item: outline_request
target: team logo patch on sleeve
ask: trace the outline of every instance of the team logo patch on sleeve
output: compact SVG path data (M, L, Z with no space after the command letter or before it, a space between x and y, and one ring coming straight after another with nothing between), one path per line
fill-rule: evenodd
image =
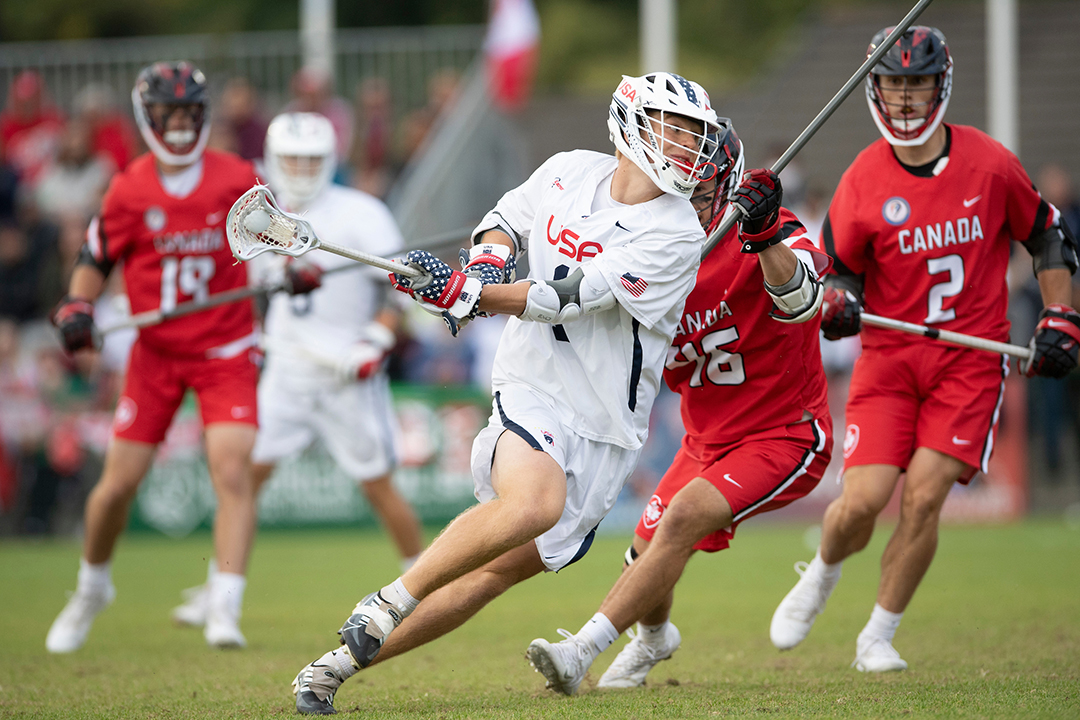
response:
M647 281L628 272L623 274L620 279L624 287L635 297L640 297L648 286Z

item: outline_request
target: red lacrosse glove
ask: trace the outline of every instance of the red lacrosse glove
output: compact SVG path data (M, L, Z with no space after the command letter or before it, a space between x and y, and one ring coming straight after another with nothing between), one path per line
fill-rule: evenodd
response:
M289 295L307 294L321 287L323 271L318 265L307 263L295 263L290 261L286 266L283 287Z
M861 303L858 297L851 291L826 285L822 309L821 327L826 339L835 340L858 334L861 328Z
M1038 376L1054 378L1061 378L1067 375L1077 366L1080 349L1080 313L1068 306L1060 304L1050 304L1040 314L1040 319L1029 347L1032 351L1032 357L1021 365L1020 370L1028 377Z
M779 177L769 169L754 169L744 173L741 184L733 196L731 201L739 206L745 211L745 215L740 213L739 236L743 253L759 253L768 247L780 242L781 238L779 217L783 194L783 190Z
M93 317L94 308L92 303L82 299L65 296L59 303L53 311L50 318L55 327L59 330L63 347L69 354L84 349L95 349L100 347L101 339L94 324Z

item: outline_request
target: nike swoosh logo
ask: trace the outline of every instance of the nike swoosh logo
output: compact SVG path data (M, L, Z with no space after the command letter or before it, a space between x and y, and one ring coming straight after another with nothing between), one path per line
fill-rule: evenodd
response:
M629 230L621 225L619 221L616 221L615 224L616 227L623 230L627 232L631 232Z
M731 478L729 474L724 474L723 477L726 480L732 483L741 488L744 487Z
M969 200L963 200L963 204L965 208L969 208L973 205L982 198L981 194Z
M1071 324L1067 322L1058 320L1051 319L1046 321L1049 327L1059 328L1070 328Z
M968 445L972 444L972 440L963 440L954 435L952 438L952 443L956 445Z
M216 224L224 217L225 213L224 211L218 211L207 215L206 219L207 225L212 225Z

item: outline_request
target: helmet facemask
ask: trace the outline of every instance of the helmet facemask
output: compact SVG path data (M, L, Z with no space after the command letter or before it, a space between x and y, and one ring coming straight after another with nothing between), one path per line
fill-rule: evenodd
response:
M336 169L336 135L329 120L323 116L315 113L291 113L278 116L270 124L267 133L264 156L269 183L290 211L300 211L319 195L330 182Z
M172 166L188 166L200 159L208 141L210 132L208 91L205 77L200 70L186 61L157 63L141 70L132 93L133 109L140 133L149 148L160 162ZM178 112L187 114L187 122L169 122Z
M718 118L720 130L715 141L716 148L710 160L705 163L701 172L700 182L695 188L690 199L707 236L719 225L723 215L722 210L737 188L745 166L743 147L729 118Z
M950 62L948 71L934 76L933 90L920 88L907 90L908 79L919 76L870 74L867 78L867 97L875 123L890 144L900 146L916 146L924 144L942 122L951 94L952 67ZM889 84L883 89L882 78L899 77L905 81L900 88ZM929 99L921 102L911 101L912 95L924 93L928 90L932 91ZM904 117L904 115L924 107L927 111L920 117ZM886 94L902 98L901 102L887 103Z
M631 160L664 192L688 198L706 170L707 162L716 149L718 127L715 112L708 106L708 96L701 87L678 76L666 73L656 73L639 78L625 77L613 96L608 122L611 138L617 149Z
M953 64L944 35L934 27L916 26L908 29L880 59L865 80L865 92L868 105L875 123L885 139L894 146L921 146L930 138L941 124L951 95L952 73ZM934 77L934 85L927 99L912 102L912 94L923 95L931 88L906 89L910 78L921 77ZM885 40L894 28L883 28L872 38L867 54L868 58ZM904 117L924 107L926 112L920 117ZM882 78L903 78L903 82L895 84ZM900 102L886 102L887 97L900 98Z

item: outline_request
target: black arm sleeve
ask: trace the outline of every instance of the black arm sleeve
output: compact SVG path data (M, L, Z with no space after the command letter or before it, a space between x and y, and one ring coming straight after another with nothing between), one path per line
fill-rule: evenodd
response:
M85 242L81 247L75 261L75 266L88 265L98 269L107 278L115 264L111 261L105 260L100 261L94 257L87 244Z
M822 230L822 235L826 251L832 259L835 273L825 276L824 281L825 286L852 292L861 302L863 297L864 281L864 275L855 273L839 259L836 253L829 216L826 215Z
M1078 270L1077 248L1077 242L1068 225L1060 221L1045 230L1033 232L1031 237L1022 242L1032 256L1033 262L1033 269L1036 276L1044 270L1066 268L1074 275Z

